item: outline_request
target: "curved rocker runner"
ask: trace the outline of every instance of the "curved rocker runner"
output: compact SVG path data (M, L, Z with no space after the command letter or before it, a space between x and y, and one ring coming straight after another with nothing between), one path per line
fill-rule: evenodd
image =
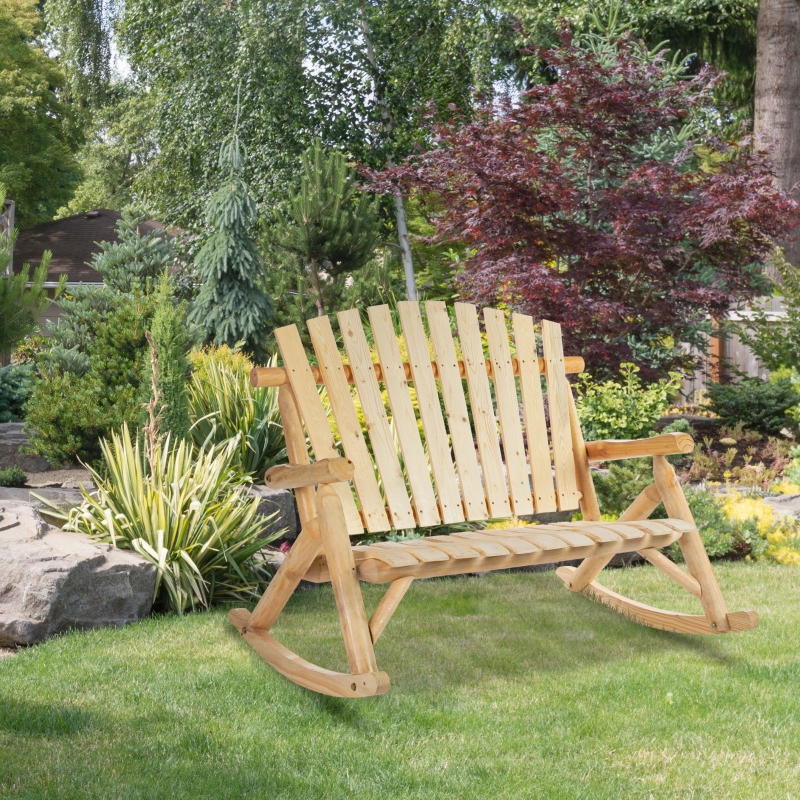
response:
M583 558L580 566L557 569L568 590L586 595L640 624L678 633L717 634L757 627L755 611L729 612L679 483L664 455L690 452L694 444L687 434L665 434L644 440L584 442L567 374L583 371L583 358L563 356L559 324L541 322L543 357L539 358L533 318L512 314L511 341L503 312L487 308L483 312L488 358L474 305L454 305L460 347L457 351L446 306L440 302L425 303L426 332L419 303L402 301L397 307L409 361L402 359L389 307L368 308L377 364L357 310L338 313L337 320L346 353L341 354L328 316L307 321L316 363L311 366L296 325L275 331L284 367L252 370L254 386L277 386L289 462L266 472L266 485L294 489L303 530L254 610L233 609L228 616L251 647L277 671L304 688L339 697L366 697L388 692L389 676L378 670L373 647L414 579L479 572ZM268 632L302 579L332 584L350 672L340 674L309 663L282 645ZM616 553L637 552L699 601L703 614L693 615L660 610L620 596L595 580ZM654 480L615 522L601 522L589 462L652 456ZM412 540L351 547L350 535L528 515L581 508L583 521L497 530L470 530ZM389 583L386 593L368 620L358 582ZM660 552L675 541L682 548L686 571ZM549 441L540 377L546 379L550 422ZM662 501L668 518L648 519ZM351 385L355 387L366 430L362 429ZM327 409L316 386L324 384ZM307 438L316 458L310 463ZM408 385L413 383L416 409Z

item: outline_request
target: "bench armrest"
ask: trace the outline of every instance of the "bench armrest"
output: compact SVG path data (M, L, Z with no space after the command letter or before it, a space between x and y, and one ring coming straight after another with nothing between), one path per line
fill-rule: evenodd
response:
M294 489L309 486L347 481L353 477L354 471L354 463L347 459L339 457L323 459L311 464L281 465L273 467L266 471L264 478L265 483L269 488L280 489Z
M690 453L694 446L694 441L690 435L685 433L667 433L646 439L636 440L603 440L585 444L589 462L598 462L638 457Z

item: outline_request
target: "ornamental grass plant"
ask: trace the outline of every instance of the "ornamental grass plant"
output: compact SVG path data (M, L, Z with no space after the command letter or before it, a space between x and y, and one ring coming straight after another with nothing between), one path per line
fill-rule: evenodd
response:
M169 436L144 446L124 427L101 444L107 475L89 468L98 491L91 494L82 488L83 504L69 511L64 530L81 532L119 548L134 550L157 567L155 599L157 607L167 608L181 614L198 606L207 607L221 600L256 600L268 578L254 556L269 540L262 537L263 519L257 514L258 498L247 495L248 478L237 470L238 437L202 452L185 440L170 446Z
M216 358L212 350L193 354L191 359L196 370L189 385L189 411L192 424L190 434L196 446L206 452L235 439L236 445L232 453L232 465L243 474L260 481L266 469L285 460L286 454L283 432L278 406L276 388L252 388L249 379L249 370L227 358ZM198 361L202 361L202 372L196 369Z

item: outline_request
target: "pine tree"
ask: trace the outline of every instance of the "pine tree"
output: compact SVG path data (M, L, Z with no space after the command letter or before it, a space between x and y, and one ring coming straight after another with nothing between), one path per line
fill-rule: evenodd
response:
M209 202L207 208L207 223L215 230L196 256L195 265L203 283L191 315L193 320L205 330L208 339L219 345L226 344L232 347L242 340L247 350L259 356L266 322L272 314L272 304L264 289L264 262L250 233L257 219L257 207L251 192L242 175L246 155L235 130L229 141L222 145L219 158L219 168L227 176Z
M152 344L155 348L158 372L157 376L158 406L164 409L160 413L161 430L164 434L169 433L171 442L175 443L188 438L190 424L188 406L187 382L189 371L187 352L189 345L184 304L175 304L173 291L168 275L164 273L156 291L155 309L149 331ZM143 392L152 402L153 368L151 359L147 359L143 384ZM142 414L141 421L146 422Z
M303 156L303 173L299 190L290 196L287 213L279 215L273 237L274 244L291 257L298 271L296 279L298 294L310 291L319 317L324 315L344 289L344 274L357 272L373 259L380 240L381 224L378 215L378 199L358 191L356 174L339 151L326 153L318 140Z
M140 233L140 226L147 218L145 211L137 207L127 207L122 210L120 219L117 223L118 242L99 242L101 252L94 254L90 265L102 275L106 287L122 293L130 292L135 285L146 291L175 260L176 254L174 243L162 230L154 230L144 234Z

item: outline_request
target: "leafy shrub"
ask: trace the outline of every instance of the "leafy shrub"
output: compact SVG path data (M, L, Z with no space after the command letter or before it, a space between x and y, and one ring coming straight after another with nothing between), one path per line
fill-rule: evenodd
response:
M22 469L17 466L13 466L4 469L0 469L0 487L21 487L25 485L27 481L27 475Z
M187 384L190 368L187 357L188 343L185 303L174 303L172 287L166 273L162 278L155 296L155 308L149 332L151 347L150 358L145 359L144 397L148 401L154 397L153 371L153 356L157 358L158 379L155 385L160 395L162 427L165 433L170 433L173 444L182 439L188 439L190 427Z
M233 349L226 345L219 345L210 344L202 348L192 350L188 356L192 370L192 374L200 380L206 380L208 376L207 366L212 362L223 365L229 369L238 373L248 374L254 365L251 359L239 349Z
M192 424L190 432L194 443L202 449L207 450L233 439L237 440L233 464L245 475L261 479L266 469L285 460L285 444L277 400L277 390L273 388L252 388L249 379L249 371L231 368L229 360L218 360L211 354L205 358L202 371L194 374L189 385L189 411Z
M739 557L750 555L756 557L766 553L768 543L759 530L757 521L749 517L731 518L726 499L716 495L706 487L686 487L685 492L688 503L709 556L713 558L726 556ZM617 518L644 488L653 482L651 462L647 459L629 459L611 463L608 476L594 475L594 481L602 512L612 518ZM674 543L669 550L671 556L679 562L683 558L678 544ZM666 515L662 505L654 511L654 518Z
M766 435L778 436L783 428L792 427L793 421L787 412L800 402L800 395L793 386L789 378L783 378L770 382L755 378L747 378L736 384L725 385L713 384L708 385L707 400L709 408L718 416L724 424L731 426L741 423L746 427L760 432Z
M32 365L11 365L0 368L0 423L15 422L20 422L24 415L24 404L30 395L33 387L33 379L34 369Z
M157 566L156 603L180 614L199 605L206 607L220 600L256 599L266 579L253 556L269 541L259 536L264 524L257 514L258 498L246 495L247 481L233 466L235 455L234 442L201 453L185 440L170 448L168 438L156 449L151 469L138 440L134 443L126 425L101 445L109 476L90 470L98 492L90 494L81 488L84 500L81 506L70 510L64 529L86 533L115 547L134 550Z
M85 324L88 368L82 376L67 370L65 361L53 362L44 354L32 395L25 406L26 421L30 439L29 451L45 457L53 466L79 459L85 462L97 462L102 456L99 440L124 423L133 424L139 416L141 383L146 342L145 328L152 314L152 299L141 295L112 295L112 303L105 297L90 311L88 303L82 309L82 319Z
M679 375L673 375L668 381L662 380L645 387L638 376L639 368L633 364L621 364L620 374L621 382L613 379L598 384L585 374L581 375L577 384L577 408L585 438L588 442L603 439L636 439L648 436L656 422L668 408L670 395L681 385Z

